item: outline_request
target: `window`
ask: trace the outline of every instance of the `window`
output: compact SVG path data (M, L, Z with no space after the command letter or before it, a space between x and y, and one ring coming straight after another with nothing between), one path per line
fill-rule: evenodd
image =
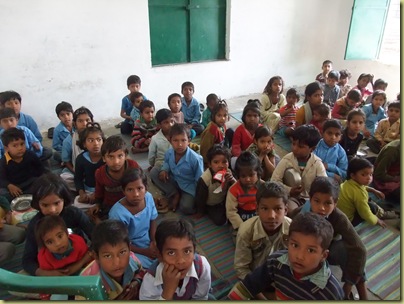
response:
M149 19L152 61L152 66L168 64L193 62L225 59L226 23L226 0L149 0Z

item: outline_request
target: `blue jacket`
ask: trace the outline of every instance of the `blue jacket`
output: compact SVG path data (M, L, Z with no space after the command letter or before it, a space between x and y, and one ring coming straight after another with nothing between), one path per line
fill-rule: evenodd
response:
M383 108L381 107L380 106L376 114L373 113L373 109L372 104L367 104L362 107L363 112L365 113L366 117L365 127L369 130L372 136L373 136L378 124L378 122L382 119L386 118L385 112Z
M200 124L201 116L200 110L199 103L195 98L192 98L190 105L188 106L186 101L184 97L181 98L182 103L181 112L183 112L184 116L184 121L188 124Z
M338 143L334 146L330 147L325 143L324 139L321 139L316 148L314 154L320 158L324 163L327 163L328 167L326 170L327 176L334 177L334 174L338 174L344 181L347 175L348 161L346 153L342 146Z
M36 154L38 158L42 156L43 150L43 146L30 129L26 127L17 125L17 127L16 128L24 131L25 139L25 145L27 150L31 150L32 151ZM4 157L5 150L4 146L1 140L0 141L0 158ZM35 150L32 145L34 143L39 143L40 148L39 150ZM1 131L0 129L0 135L4 132L3 128Z

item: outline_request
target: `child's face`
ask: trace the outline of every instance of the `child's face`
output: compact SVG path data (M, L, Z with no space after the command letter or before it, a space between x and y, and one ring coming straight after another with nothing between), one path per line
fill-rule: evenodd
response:
M141 179L138 179L134 181L129 183L128 183L123 191L124 194L126 198L126 201L129 205L134 206L139 206L144 203L144 201L145 195L147 190Z
M321 246L321 238L313 235L308 235L298 232L292 232L289 236L288 247L288 251L289 261L293 271L303 277L304 276L312 274L319 270L322 262L324 262L328 255L328 250L324 250Z
M341 86L345 86L348 82L349 78L348 80L348 77L344 77L346 78L340 78L339 82L337 83Z
M45 233L42 239L43 242L46 247L51 253L62 254L68 250L69 246L68 232L62 227L56 227L46 233Z
M318 111L313 111L312 114L312 120L316 122L322 121L323 120L321 115L320 115Z
M174 266L180 273L180 279L184 279L187 273L191 267L193 263L194 257L194 244L190 239L186 237L182 238L174 237L168 237L165 241L161 254L160 252L162 262L166 264Z
M171 129L171 128L175 123L175 121L173 117L170 117L164 120L160 123L161 131L162 129L163 134L167 135Z
M121 242L114 245L106 243L99 248L98 255L97 253L94 255L96 260L99 264L100 268L110 276L116 281L120 283L125 272L129 264L130 256L130 250L128 244L124 242Z
M62 198L55 194L51 194L49 195L44 197L39 200L39 208L42 214L46 216L47 215L58 215L62 212L64 205L64 201Z
M263 227L267 234L271 235L278 231L282 224L287 211L287 208L282 198L271 197L269 198L261 198L257 206L257 214L259 217Z
M387 115L390 120L397 121L400 117L400 111L401 113L400 109L392 107L387 110Z
M260 117L259 114L252 111L248 111L246 114L245 119L246 124L246 128L249 129L253 130L257 128L259 124Z
M315 93L310 96L307 96L307 99L311 106L313 106L320 105L323 101L323 96L324 98L323 91L320 89L315 92Z
M128 88L130 92L130 93L139 92L141 87L141 84L137 83L133 83L131 84L130 84Z
M5 151L9 153L12 158L21 159L25 153L26 152L26 148L25 141L21 139L16 139L18 140L14 140L9 143L8 146L5 146Z
M181 155L185 154L189 144L189 139L186 133L182 133L182 134L173 135L170 140L170 142L174 150L177 155Z
M271 136L265 136L261 137L257 140L253 139L256 144L259 151L272 151L274 146L273 139Z
M18 122L18 120L14 117L7 117L9 118L5 118L1 119L0 123L1 127L5 130L7 130L11 128L15 128L17 126Z
M353 107L355 106L357 102L354 100L346 96L345 98L346 104L347 102L348 106Z
M73 113L68 111L61 111L58 116L58 117L64 126L65 125L66 127L70 127L72 126L73 118Z
M381 95L377 95L373 98L372 103L373 107L377 109L382 106L385 102L385 98Z
M109 152L104 155L103 158L104 161L108 167L112 172L118 172L122 170L124 166L126 160L127 154L121 149L118 150L113 152Z
M182 103L181 102L181 98L177 96L174 97L170 99L169 107L173 114L174 113L179 113L181 108Z
M286 101L288 106L294 106L298 101L298 100L297 96L293 94L294 95L287 95L286 97Z
M387 87L387 85L383 84L379 84L378 86L374 88L374 91L379 90L385 91Z
M365 123L365 122L364 118L360 115L356 115L352 117L352 118L347 124L348 129L356 134L358 134L363 130Z
M185 100L190 101L192 99L194 90L191 86L187 86L183 88L182 93L184 96Z
M21 110L21 104L19 100L17 99L13 99L6 101L4 105L6 107L4 108L9 108L13 109L16 114L19 115Z
M222 170L227 170L229 165L229 163L227 157L224 155L214 155L209 165L209 166L212 170L215 173Z
M323 133L323 137L324 141L328 146L332 147L339 143L342 134L340 129L339 128L331 127L332 128L327 128Z
M219 127L223 127L227 121L228 119L228 113L227 109L220 109L215 115L215 122Z
M87 124L92 121L91 117L86 113L84 113L79 115L78 115L75 123L75 127L77 131L80 131L86 128Z
M332 64L328 63L326 65L325 63L322 67L322 69L324 74L328 74L329 72L329 70L330 72L332 68Z
M102 138L100 132L91 132L93 133L89 133L85 141L84 145L90 154L100 154L101 152L101 147L103 143L103 139Z
M336 207L336 203L333 198L331 194L327 193L316 192L310 199L311 211L315 213L324 217L328 217Z
M209 108L212 113L213 109L218 102L218 101L214 99L210 99L207 103L207 107Z
M258 175L256 171L250 168L246 167L242 167L239 171L239 181L242 186L247 188L249 189L251 188L257 183L258 179Z
M139 108L140 105L143 101L143 96L139 96L141 97L136 98L133 103L133 107L134 106L137 108Z
M144 108L142 113L141 114L143 118L146 123L151 123L149 122L153 121L154 115L154 111L155 111L154 107L147 107L145 108Z
M272 83L271 87L271 91L275 93L280 93L282 90L283 84L281 80L277 79Z
M292 151L295 157L300 161L307 161L308 158L310 154L314 149L315 148L311 148L306 144L300 143L299 140L292 140Z
M327 78L327 84L332 88L334 88L338 81L336 79L332 78Z
M365 168L361 170L360 170L355 173L351 173L351 179L357 182L358 184L362 185L367 186L372 182L373 178L373 168Z
M370 80L370 78L368 77L363 77L359 80L358 81L358 87L360 88L364 88L369 84Z

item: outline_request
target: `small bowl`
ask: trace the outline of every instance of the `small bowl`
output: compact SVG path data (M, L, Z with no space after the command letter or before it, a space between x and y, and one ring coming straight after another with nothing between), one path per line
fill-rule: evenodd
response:
M28 194L25 194L13 199L10 206L12 211L20 212L25 211L31 208L32 195Z
M285 170L283 178L283 183L288 186L291 187L293 187L301 185L301 177L299 172L297 172L294 168L290 168L286 170Z

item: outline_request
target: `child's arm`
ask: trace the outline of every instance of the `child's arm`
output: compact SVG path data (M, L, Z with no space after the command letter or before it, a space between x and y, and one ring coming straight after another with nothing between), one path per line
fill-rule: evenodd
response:
M40 157L42 156L43 148L40 142L36 136L32 133L32 131L27 128L25 128L24 131L25 137L27 141L29 147L32 148L33 152L35 152L38 157Z
M75 172L74 177L74 181L76 189L79 193L79 202L82 203L87 203L89 202L89 198L85 191L84 178L85 180L85 171L84 167L86 161L82 154L80 154L76 159Z
M268 156L266 153L265 156L263 158L263 162L265 167L268 172L272 175L273 172L275 168L275 156L273 155L269 157Z
M6 160L4 156L0 161L0 188L7 188L10 193L12 197L16 197L24 193L22 191L18 186L10 183L7 177L6 166Z
M242 137L241 126L239 126L235 131L233 137L231 151L233 156L238 157L241 153L241 145Z
M197 212L195 216L198 218L202 217L205 213L206 207L206 202L208 198L209 192L208 187L205 183L201 176L197 182L195 200L195 204Z
M237 210L238 202L236 198L231 192L231 188L230 188L227 194L226 199L226 215L233 227L233 229L237 230L242 222L243 222Z
M191 119L191 123L194 124L200 124L201 120L201 114L200 110L199 103L194 97L193 100L194 102L195 100L196 106L193 107L194 109L193 117Z
M375 194L378 198L383 199L385 199L385 197L384 193L373 188L368 186L367 188L366 186L366 190L371 193Z
M338 152L336 164L327 163L327 175L333 178L336 174L337 175L343 180L347 179L346 178L348 165L348 158L347 158L345 150L341 147Z
M359 193L353 193L353 197L352 201L354 205L355 209L358 213L360 217L371 225L375 225L378 224L378 219L376 215L372 213L372 212L368 203L368 196L358 192Z
M292 167L288 165L288 161L283 159L277 165L274 170L272 174L271 181L276 181L284 185L284 186L288 193L290 193L292 188L288 186L283 183L283 177L285 170L289 168Z
M234 257L234 269L239 279L243 280L247 274L251 272L250 265L253 261L253 256L251 246L251 240L247 236L248 231L241 226L237 234L235 250Z
M35 121L31 116L23 114L26 120L26 127L28 127L39 141L42 142L42 138L43 139L36 122ZM21 117L21 112L20 115Z
M383 138L383 134L385 134L384 126L385 126L383 122L381 120L378 125L375 131L374 135L375 139L379 141L382 147L383 146L385 145Z
M211 120L211 115L210 110L209 112L207 108L203 113L202 116L202 123L201 123L206 129L206 127Z
M343 118L340 113L341 105L337 102L336 102L332 110L331 114L332 118L340 119Z
M151 140L149 147L148 154L149 165L153 167L155 165L155 161L157 157L157 149L158 149L155 137L156 135L152 137Z

